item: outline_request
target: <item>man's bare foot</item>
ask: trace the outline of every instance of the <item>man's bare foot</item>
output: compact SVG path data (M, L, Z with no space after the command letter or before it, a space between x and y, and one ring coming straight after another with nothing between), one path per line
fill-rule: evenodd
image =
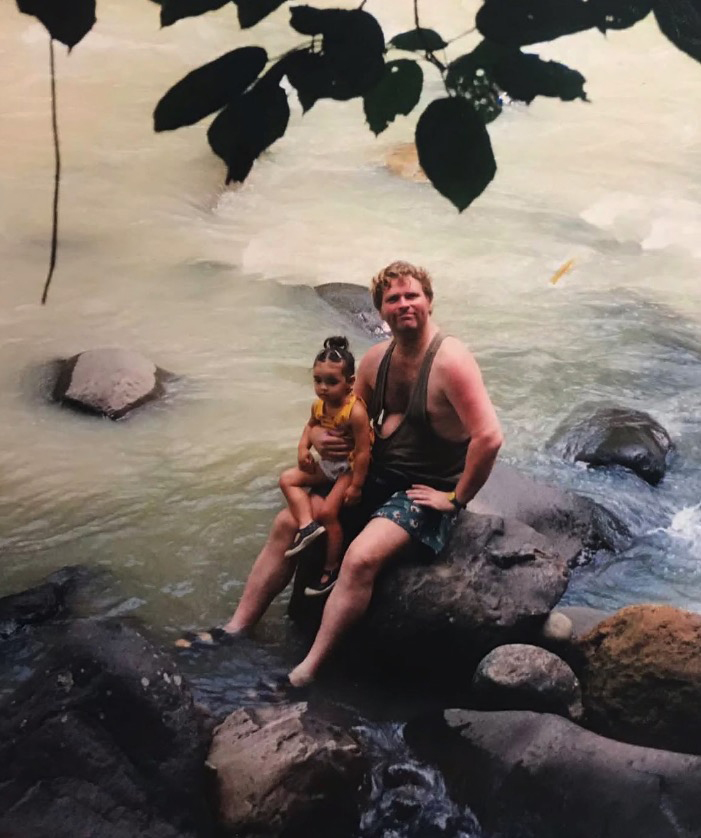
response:
M293 688L303 688L308 686L314 681L314 675L304 669L302 665L300 664L291 671L287 676L290 683Z
M221 627L214 627L206 630L195 632L186 632L179 638L175 641L174 645L179 648L183 649L224 646L229 645L233 642L238 632L231 632Z

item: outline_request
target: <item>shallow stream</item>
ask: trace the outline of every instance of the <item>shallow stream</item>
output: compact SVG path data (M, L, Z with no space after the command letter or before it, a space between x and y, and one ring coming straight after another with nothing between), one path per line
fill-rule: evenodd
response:
M155 3L100 0L100 23L70 56L58 50L58 99L63 161L59 261L47 307L38 304L48 262L52 178L47 37L41 26L6 2L0 9L0 250L4 262L0 280L0 595L21 589L64 564L86 564L110 571L102 611L136 616L169 640L185 628L216 624L228 616L280 500L276 474L290 462L310 403L310 361L326 335L346 331L359 355L370 342L318 298L311 287L331 280L366 284L377 268L398 257L426 265L435 276L437 322L469 343L479 361L507 435L503 458L534 477L584 493L620 515L636 535L630 550L577 572L566 600L609 609L633 602L662 601L701 611L701 249L698 233L701 223L701 67L666 42L651 19L625 32L587 33L545 46L541 53L582 71L591 103L544 100L509 108L490 130L500 170L488 191L462 216L428 186L398 179L382 162L395 145L411 139L412 123L402 118L377 140L366 128L359 103L321 103L305 116L295 106L288 134L257 165L243 188L223 189L224 168L208 149L203 125L160 136L152 132L151 113L161 94L188 71L236 46L265 37L272 55L289 43L284 8L254 31L239 33L229 8L160 31ZM36 369L50 359L110 344L135 348L181 377L165 402L118 424L74 415L44 401ZM654 489L626 472L593 472L561 461L547 445L557 428L583 402L612 402L648 411L670 431L677 448L666 479ZM275 664L299 655L297 641L289 641L282 599L263 622L255 640ZM474 2L432 0L429 24L453 38L470 26ZM366 8L377 13L391 35L411 26L412 4L403 0L371 0ZM574 268L553 286L549 278L570 258ZM469 39L453 44L453 56L469 49ZM207 664L199 671L206 690Z

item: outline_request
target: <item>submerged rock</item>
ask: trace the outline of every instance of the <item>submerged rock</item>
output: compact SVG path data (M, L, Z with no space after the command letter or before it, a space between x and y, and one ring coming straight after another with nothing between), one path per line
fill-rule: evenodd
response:
M602 836L635 836L639 838L698 838L701 821L701 758L619 743L590 732L558 716L521 711L488 712L448 710L437 716L417 719L407 725L404 736L420 757L441 768L450 794L459 803L471 805L487 835L517 835L521 838L598 838Z
M204 838L211 835L212 823L206 806L204 761L206 746L188 688L170 660L137 631L120 623L85 620L55 628L53 642L33 677L21 685L0 706L0 835L37 838L74 838L79 835L98 835L102 838Z
M401 143L389 150L385 158L385 165L392 173L404 179L419 183L428 183L429 181L419 162L417 149L415 143Z
M565 458L595 466L620 465L630 470L652 485L656 485L665 476L667 456L674 447L667 431L647 413L622 407L599 408L558 433L555 445L563 448Z
M494 649L480 663L473 679L472 699L479 708L494 710L529 710L552 713L576 720L582 717L581 690L577 678L569 666L555 654L538 647L526 644L507 644Z
M584 702L589 724L601 733L636 744L701 755L701 615L664 605L634 605L622 609L598 624L580 643L586 662L583 678Z
M86 351L58 363L58 373L53 392L53 400L82 411L104 416L114 420L120 419L136 408L163 395L164 389L163 384L171 375L137 352L118 348L101 348Z
M389 328L372 304L370 293L367 287L350 283L333 282L320 285L315 287L317 294L329 305L352 320L352 322L376 339L384 339L390 336Z
M237 834L335 837L356 835L360 814L360 787L366 771L365 759L357 742L347 733L312 714L305 702L237 709L216 729L207 764L216 771L220 809L220 821L227 830Z

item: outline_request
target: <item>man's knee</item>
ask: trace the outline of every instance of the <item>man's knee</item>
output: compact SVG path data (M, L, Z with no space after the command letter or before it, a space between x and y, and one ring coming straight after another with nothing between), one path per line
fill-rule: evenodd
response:
M297 529L297 523L289 508L285 507L278 513L273 521L270 531L271 538L291 541Z
M383 564L383 558L376 555L374 551L363 549L352 542L343 558L341 573L351 582L364 582L373 581Z

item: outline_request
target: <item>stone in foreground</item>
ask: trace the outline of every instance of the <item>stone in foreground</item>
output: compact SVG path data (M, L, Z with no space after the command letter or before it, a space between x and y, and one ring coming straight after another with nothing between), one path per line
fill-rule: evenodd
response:
M405 738L421 757L441 768L451 798L474 809L486 834L517 835L521 838L600 838L607 836L646 838L698 838L701 821L701 758L631 745L606 739L558 716L521 711L488 712L448 710L437 716L418 719L406 726Z
M152 361L134 351L117 348L100 348L86 351L70 358L59 362L59 370L53 393L53 400L82 411L107 417L114 420L120 419L139 406L159 398L164 394L163 382L169 378L170 374L156 366Z
M206 838L214 828L207 809L204 761L206 744L189 690L171 660L134 629L112 621L82 620L54 628L53 642L31 678L4 700L0 709L0 835L27 838L76 838L81 835L111 838Z
M216 729L207 764L216 771L220 805L220 821L232 834L295 835L350 837L358 832L360 788L365 772L365 759L357 742L348 734L310 713L306 702L237 709Z
M580 719L582 715L581 689L574 673L568 665L556 655L544 649L527 644L506 644L493 650L480 662L473 679L472 699L479 708L494 710L528 710L552 713L574 720Z
M634 605L622 609L600 623L580 641L586 661L585 671L582 677L585 708L590 725L604 734L637 744L701 755L701 615L665 605Z

